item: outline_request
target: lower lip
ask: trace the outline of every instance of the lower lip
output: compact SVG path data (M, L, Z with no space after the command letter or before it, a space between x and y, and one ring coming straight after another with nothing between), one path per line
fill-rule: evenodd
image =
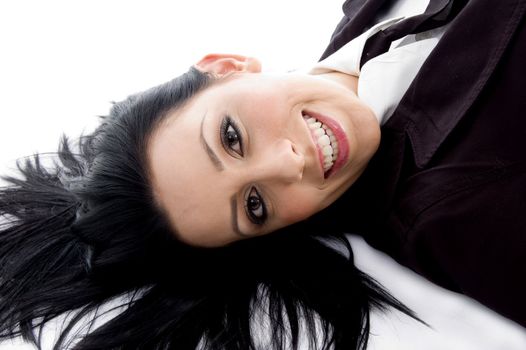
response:
M339 149L337 158L335 162L331 168L328 172L324 173L324 178L326 179L334 175L338 170L342 168L344 164L348 161L349 153L349 145L346 134L340 124L336 121L329 117L313 112L309 111L305 111L304 113L318 120L324 124L333 131L333 133L337 140Z

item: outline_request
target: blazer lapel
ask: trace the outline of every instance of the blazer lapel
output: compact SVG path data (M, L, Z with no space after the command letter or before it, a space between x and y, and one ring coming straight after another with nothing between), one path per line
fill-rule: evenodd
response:
M382 128L382 137L380 147L362 176L338 201L345 205L334 207L362 220L356 220L346 230L369 232L368 237L374 240L374 228L381 228L392 205L397 186L406 166L409 170L415 165L421 168L426 166L442 143L466 113L480 93L497 65L525 11L526 0L471 0L451 22L449 28L422 67L392 116ZM324 55L326 57L364 31L374 18L373 8L377 10L386 2L381 0L369 1L348 0L344 5L347 15L338 27ZM390 246L384 235L379 235L378 245ZM349 12L350 8L356 9L354 15Z
M496 66L525 11L525 0L471 0L451 22L449 28L422 67L404 96L395 112L383 128L407 132L411 142L416 165L421 168L427 164L445 139L465 114L480 93ZM328 56L363 32L373 21L377 12L384 6L389 5L389 0L347 0L343 6L345 16L336 29L328 46L323 54L322 59Z
M498 63L526 8L526 0L511 0L495 2L487 0L472 0L453 21L447 31L424 64L388 122L382 126L382 137L380 147L360 180L360 185L346 197L349 202L358 198L368 198L367 203L360 211L362 217L369 218L367 225L368 238L383 249L398 246L396 240L403 241L404 237L390 237L390 241L386 241L383 225L393 207L393 202L402 174L416 166L424 169L442 143L466 113L480 93ZM389 225L396 225L396 222L391 220Z
M415 34L439 27L443 26L451 21L467 2L467 0L436 0L430 2L424 13L409 17L378 32L370 37L367 41L364 47L361 59L360 66L362 66L369 60L388 51L392 42L405 36L411 34Z
M363 33L366 27L371 25L377 13L383 5L388 5L391 0L348 0L342 5L342 9L345 15L338 25L332 36L329 44L325 51L322 55L320 61L329 56L351 40Z
M406 131L411 142L416 166L422 168L428 163L442 143L468 110L482 90L497 65L525 11L526 1L522 0L495 1L483 0L471 0L451 23L449 28L422 67L393 115L383 127Z

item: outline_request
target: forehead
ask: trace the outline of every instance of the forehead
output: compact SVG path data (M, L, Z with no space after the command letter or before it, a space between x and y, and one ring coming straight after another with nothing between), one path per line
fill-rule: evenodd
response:
M148 152L154 194L159 204L168 215L169 219L183 240L199 242L211 234L210 229L214 228L217 232L213 234L219 240L231 237L230 212L228 196L225 192L227 185L223 176L215 169L201 146L200 139L201 122L207 110L198 103L190 103L184 108L170 113L167 117L166 122L162 123L152 135L149 141Z

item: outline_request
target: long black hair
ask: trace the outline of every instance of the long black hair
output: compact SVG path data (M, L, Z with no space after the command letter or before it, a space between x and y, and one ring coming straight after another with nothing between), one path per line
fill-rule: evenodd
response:
M219 248L200 248L188 246L176 239L163 213L156 206L149 180L145 151L149 136L171 109L180 107L198 92L216 82L209 76L193 68L180 77L115 104L108 115L93 133L83 136L75 143L63 136L53 166L45 166L38 154L17 163L20 176L3 178L9 184L0 190L0 339L21 336L40 348L43 327L61 315L68 314L54 348L93 349L297 349L302 338L314 349L342 349L365 348L369 330L369 312L371 307L385 308L391 306L412 316L410 311L354 266L351 248L342 234L325 231L315 225L297 224L270 235L240 242ZM101 315L98 308L113 300L121 300L119 315L96 327Z

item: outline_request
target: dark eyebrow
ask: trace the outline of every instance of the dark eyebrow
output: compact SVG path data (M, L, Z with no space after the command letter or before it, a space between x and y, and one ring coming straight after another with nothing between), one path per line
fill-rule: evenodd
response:
M250 237L251 235L242 232L239 228L237 217L237 201L235 193L231 198L230 200L231 206L231 218L232 226L234 230L234 232L240 236L245 237Z
M202 119L200 130L200 139L203 146L207 154L218 171L222 171L224 170L224 166L220 159L218 157L210 147L206 141L204 137L203 130L204 121L205 121L207 115L205 114Z

